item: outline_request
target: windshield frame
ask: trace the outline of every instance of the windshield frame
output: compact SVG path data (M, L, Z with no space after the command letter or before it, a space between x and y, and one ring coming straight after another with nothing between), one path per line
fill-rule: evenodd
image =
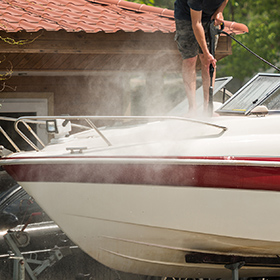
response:
M256 107L263 104L265 101L267 99L276 91L280 88L280 74L268 73L259 73L256 75L243 86L229 99L219 108L216 112L223 115L247 115ZM234 104L239 98L242 101L245 101L241 98L245 96L248 97L248 89L253 86L254 83L259 82L259 78L263 78L261 77L271 78L275 78L275 77L279 78L279 81L278 81L268 88L263 92L257 92L256 95L259 93L259 94L255 100L254 99L254 93L250 92L253 102L247 104L246 109L244 106L244 109L236 108L228 109L230 104L232 103Z

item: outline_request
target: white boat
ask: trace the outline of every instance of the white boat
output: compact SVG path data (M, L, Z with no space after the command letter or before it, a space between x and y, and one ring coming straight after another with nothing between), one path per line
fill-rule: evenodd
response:
M48 130L56 135L43 149L37 148L38 141L32 145L35 151L17 152L2 157L0 163L36 201L70 238L75 243L90 256L113 269L145 275L199 278L225 278L231 275L230 269L225 269L226 264L241 262L240 277L264 277L280 275L280 224L277 219L280 214L280 117L279 110L280 74L258 74L217 110L220 116L202 120L194 120L178 116L156 117L99 117L95 116L73 117L35 117L41 122L47 121ZM75 119L86 119L92 128L69 135L71 123ZM118 125L96 128L92 123L98 119L104 121L118 120ZM33 122L35 116L17 119L16 125L21 122ZM124 122L120 124L121 120L133 120L139 123Z

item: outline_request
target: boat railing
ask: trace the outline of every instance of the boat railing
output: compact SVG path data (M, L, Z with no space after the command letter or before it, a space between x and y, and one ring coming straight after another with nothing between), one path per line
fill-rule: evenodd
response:
M26 116L15 119L16 118L0 117L0 120L13 121L15 130L34 150L38 151L41 149L18 127L21 122L27 129L31 135L35 137L35 138L44 149L45 145L29 124L39 124L47 126L47 122L52 121L62 120L71 122L71 126L85 130L94 129L101 138L105 141L108 146L112 145L108 138L102 132L94 123L94 121L112 121L116 122L123 121L138 121L142 122L163 121L170 120L183 121L187 122L196 123L221 129L222 133L226 131L227 127L204 121L182 117L170 116ZM2 133L15 149L18 153L20 149L0 126L0 132ZM82 125L74 123L71 121L85 121L89 126Z
M23 124L27 129L35 138L42 147L42 148L46 147L44 143L32 128L29 124L46 125L46 122L43 120L35 120L39 117L24 117L21 121L17 118L15 118L0 116L0 121L14 122L15 126L15 130L29 145L31 147L35 150L38 151L40 150L38 146L31 141L19 128L18 126L19 122L23 123ZM4 127L0 126L0 133L5 137L15 150L16 152L20 152L21 150L8 134L3 128ZM73 127L76 127L81 129L88 130L92 128L90 127L78 124L72 124ZM61 116L60 119L62 118Z
M1 125L0 127L0 131L3 135L13 147L17 152L21 152L20 151L19 147L16 144L6 132L2 127ZM6 121L10 121L13 122L17 120L16 118L4 117L0 117L0 120Z

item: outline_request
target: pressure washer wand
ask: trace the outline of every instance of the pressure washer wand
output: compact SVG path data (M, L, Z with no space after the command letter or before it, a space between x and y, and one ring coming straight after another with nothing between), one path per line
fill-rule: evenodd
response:
M224 28L224 24L223 23L220 27L220 29L217 29L214 24L214 19L210 24L208 29L210 42L210 52L215 58L215 36L221 33L221 32ZM212 64L210 64L209 69L210 82L209 91L208 111L208 115L211 117L213 113L213 82L214 70L215 70Z
M213 82L214 68L212 64L210 64L209 70L210 82L209 91L208 112L209 116L212 116L213 112Z

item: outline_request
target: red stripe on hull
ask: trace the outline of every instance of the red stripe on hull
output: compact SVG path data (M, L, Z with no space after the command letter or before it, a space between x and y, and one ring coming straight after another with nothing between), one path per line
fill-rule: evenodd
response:
M62 163L53 165L49 164L8 165L4 166L8 173L19 182L27 181L38 182L70 182L123 184L175 186L191 186L204 187L227 188L248 189L267 190L280 191L280 167L243 166L229 165L195 165L173 164L163 164L147 163L143 164L135 163L123 163L119 164L113 163L106 163L98 164L94 163L80 164L66 164Z

